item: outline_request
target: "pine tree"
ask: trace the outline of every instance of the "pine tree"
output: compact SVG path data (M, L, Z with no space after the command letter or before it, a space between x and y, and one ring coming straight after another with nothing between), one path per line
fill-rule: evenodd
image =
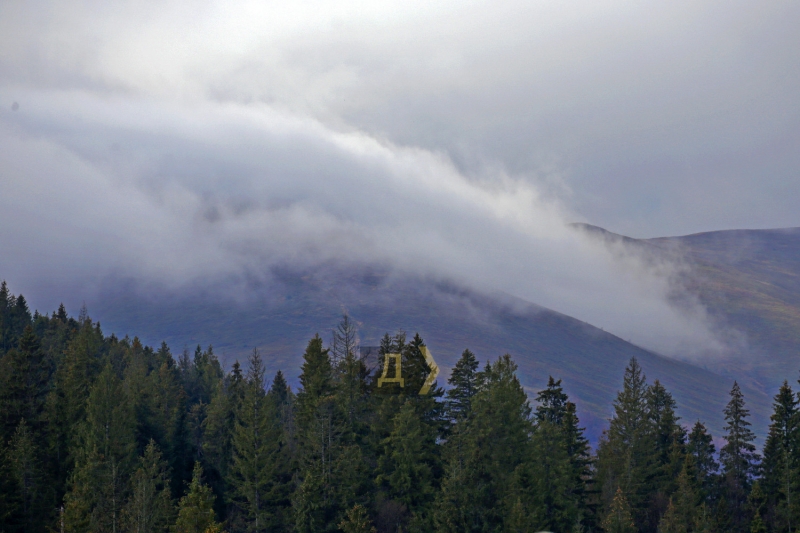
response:
M283 466L282 448L283 444L279 419L276 415L276 406L266 397L263 362L256 348L250 356L243 398L237 412L232 442L233 458L229 483L231 487L233 501L240 510L247 524L247 530L255 532L272 530L281 523L275 499L281 500L285 499L285 494L275 494L283 491L278 478Z
M356 504L346 512L346 518L339 523L339 528L345 533L377 533L375 528L372 524L365 508L361 504Z
M423 422L415 408L414 400L409 398L405 402L394 419L393 430L389 437L383 440L384 452L379 459L379 475L377 481L379 485L386 485L391 498L403 504L414 515L426 514L435 494L435 471L438 467L438 456L436 444L436 430Z
M798 482L797 477L800 433L797 401L792 390L785 380L774 400L774 411L770 419L772 421L764 448L764 459L762 465L762 478L760 484L766 495L766 505L772 510L769 514L774 522L773 527L779 531L785 530L789 531L800 522L797 515L798 499Z
M585 521L587 510L585 499L587 478L589 474L589 451L588 444L579 427L574 405L568 399L561 386L561 381L555 381L550 377L547 388L537 394L538 405L535 412L536 426L532 438L531 455L517 469L511 483L511 499L508 503L516 529L535 528L539 530L568 531Z
M509 356L505 355L495 362L487 365L480 378L483 384L473 402L473 417L456 424L448 443L446 472L436 504L435 519L438 531L481 531L502 528L505 523L510 496L511 480L518 466L530 457L531 411L526 395L515 374L517 366Z
M16 500L19 513L16 525L10 520L5 522L6 526L16 527L21 531L26 532L40 530L42 526L43 513L49 511L44 504L46 500L44 497L43 474L38 456L38 446L34 440L35 436L23 417L19 423L8 445L8 460L12 476L15 483Z
M329 353L322 345L322 339L317 335L309 343L305 352L300 380L301 388L297 396L297 435L299 443L300 485L294 496L295 525L299 533L334 530L337 526L340 509L335 486L334 469L342 449L340 441L342 422L335 400L335 385Z
M751 423L747 419L750 411L745 408L744 399L739 384L735 382L730 393L731 398L724 411L726 423L724 429L727 433L725 437L726 443L720 450L720 456L725 484L726 497L733 522L734 531L744 531L747 521L746 498L758 466L758 457L754 443L755 436L750 427Z
M610 506L603 523L603 529L608 533L636 533L637 530L632 517L630 506L621 488L618 488L615 493Z
M648 389L645 376L636 359L632 358L624 373L623 390L619 392L614 402L614 416L611 420L609 430L602 436L598 447L597 472L601 501L609 511L617 496L617 489L621 489L627 505L629 505L636 524L643 528L647 519L646 510L650 496L650 481L654 473L653 454L657 449L653 440L653 424L647 409L647 399Z
M77 458L70 489L66 497L66 509L67 527L72 531L81 531L87 528L97 530L118 531L120 526L120 513L127 494L127 485L135 459L135 419L131 404L126 398L121 382L108 363L92 387L86 407L86 421L82 424L80 444L75 453Z
M123 511L123 522L126 531L133 533L166 533L173 522L175 511L170 490L170 477L168 471L168 466L155 442L151 440L148 444L143 455L139 460L139 465L132 475L130 483L131 495Z
M0 434L6 440L10 438L22 419L25 419L28 430L33 431L37 439L42 437L43 415L51 372L51 367L31 326L27 326L18 342L18 347L10 350L0 362L0 417L3 423Z
M187 494L179 501L177 520L172 530L176 533L217 533L221 531L221 525L217 523L213 507L214 498L211 489L202 482L203 471L199 463L195 463L192 480Z
M468 417L471 412L472 406L472 400L477 392L477 372L479 364L473 353L469 350L464 350L459 360L453 368L448 383L451 387L447 392L447 401L449 417L453 420L457 420Z
M712 436L708 432L705 426L698 420L693 427L688 437L686 448L686 452L693 457L699 490L701 498L707 505L711 505L715 496L714 491L716 484L719 466L715 459L716 451Z

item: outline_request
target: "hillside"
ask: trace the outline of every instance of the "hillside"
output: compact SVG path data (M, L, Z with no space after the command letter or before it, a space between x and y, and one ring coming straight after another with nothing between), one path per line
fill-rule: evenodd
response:
M622 371L631 357L638 357L650 380L660 379L677 398L680 413L688 423L699 418L707 422L714 435L721 435L723 409L732 380L710 371L657 355L574 318L502 295L486 296L455 286L367 271L355 273L332 269L310 273L278 273L276 285L254 289L245 301L206 291L179 294L136 290L135 285L103 291L103 297L87 301L91 314L102 322L105 332L137 334L148 344L166 340L175 350L212 343L224 362L229 363L258 346L272 372L282 368L292 380L298 375L305 342L317 332L329 340L330 332L345 311L358 322L362 345L376 345L383 334L401 329L412 335L419 331L444 371L440 384L462 351L468 347L484 362L510 352L519 365L521 383L531 395L544 386L549 375L563 379L565 389L577 402L582 420L595 439L611 413L611 402L621 386ZM754 388L744 388L748 404L762 422L756 430L763 435L769 411L770 398Z
M678 247L693 267L693 277L687 283L721 324L745 334L744 357L739 359L768 382L774 382L784 379L797 380L800 364L800 228L771 230L741 230L710 232L679 237L652 239L647 242L662 247Z
M586 232L609 243L618 243L654 254L680 260L690 269L677 281L698 297L716 323L717 327L735 340L730 347L733 356L727 361L715 361L715 370L735 375L746 375L753 385L773 394L782 380L796 381L800 367L800 228L761 230L732 230L701 233L678 237L669 237L639 240L616 234L595 226L577 224Z

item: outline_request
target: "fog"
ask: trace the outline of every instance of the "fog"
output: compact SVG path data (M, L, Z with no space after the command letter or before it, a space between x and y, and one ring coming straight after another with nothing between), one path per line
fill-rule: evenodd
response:
M245 291L252 280L267 280L275 266L372 264L427 278L453 281L486 292L501 291L579 318L641 345L685 359L724 354L724 336L709 325L704 310L675 284L687 267L679 258L667 263L612 249L569 228L568 222L587 221L638 237L725 228L798 225L797 134L798 46L791 25L799 8L789 4L674 3L660 8L625 2L562 4L549 2L331 3L299 2L284 5L242 2L77 3L33 2L0 6L0 276L44 309L89 289L98 279L127 278L179 290L200 282Z

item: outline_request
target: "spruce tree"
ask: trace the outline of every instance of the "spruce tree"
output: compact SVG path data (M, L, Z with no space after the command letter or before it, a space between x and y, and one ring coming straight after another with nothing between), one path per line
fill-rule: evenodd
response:
M188 492L179 502L177 519L172 531L176 533L220 533L221 525L217 523L213 507L214 498L210 487L204 484L202 480L203 472L199 462L194 467L192 479Z
M716 450L712 437L708 432L704 424L698 420L693 427L688 436L686 451L693 459L698 484L701 498L707 505L711 505L716 495L714 490L717 484L717 478L719 466L715 458Z
M233 460L231 467L230 482L233 501L240 510L245 520L248 531L258 532L272 530L277 524L276 509L273 502L276 478L282 461L281 454L282 445L279 422L275 412L275 405L268 401L265 389L263 360L255 348L249 359L243 398L236 414L236 419L232 442Z
M477 392L477 372L479 364L473 353L469 350L464 350L459 360L453 368L448 383L451 388L447 392L447 398L448 414L453 421L468 417L471 412L472 406L472 400Z
M306 349L300 378L301 388L297 395L297 436L299 445L300 485L294 496L295 525L299 533L334 530L338 526L340 509L335 487L334 468L342 451L341 441L342 421L335 400L335 383L333 379L333 371L328 350L323 348L322 339L317 335L309 343Z
M352 508L347 511L346 516L339 524L339 528L345 533L376 533L376 528L372 524L365 508L359 504L355 504Z
M438 459L435 428L426 425L415 408L414 400L409 398L403 404L393 422L393 431L382 443L385 449L379 459L379 474L377 480L378 486L385 485L391 498L403 504L416 519L417 523L424 522L423 517L427 515L435 494L435 473L438 468Z
M207 411L203 429L204 438L203 449L205 462L224 480L228 477L230 464L232 456L232 441L236 420L236 416L240 409L245 389L245 381L240 364L236 360L230 373L216 390Z
M613 497L607 513L602 525L606 533L636 533L637 529L633 520L630 506L621 488L618 488Z
M139 458L139 465L132 475L130 482L130 496L123 510L123 523L125 530L134 533L166 533L173 523L175 512L174 504L171 498L169 468L155 442L151 440L146 447L144 455Z
M648 413L647 404L648 389L645 376L636 358L632 358L624 373L623 388L618 394L614 402L614 416L611 420L609 428L601 438L598 448L597 471L601 502L608 513L617 498L618 493L623 495L637 526L643 528L648 518L646 512L650 495L650 483L654 468L654 456L653 425Z
M19 423L8 445L7 456L12 478L15 483L15 495L13 499L17 504L17 519L4 521L7 527L25 532L35 531L43 529L43 520L51 510L46 505L44 479L35 436L23 417Z
M586 484L589 473L589 446L579 426L574 404L569 401L561 386L560 380L556 381L551 377L546 388L538 393L535 415L536 424L531 443L531 455L517 469L511 483L511 500L507 503L517 528L529 527L539 530L568 531L585 522L588 509L586 505Z
M10 350L0 361L0 418L2 418L3 426L0 436L5 440L11 437L23 418L25 419L28 430L34 432L35 438L41 438L44 423L43 416L51 371L51 366L31 326L27 326L18 342L18 346Z
M771 423L764 449L764 455L760 485L764 489L767 507L771 510L768 514L772 519L774 528L779 531L785 530L790 531L800 523L798 515L798 483L797 479L800 432L797 400L789 384L785 381L774 399L774 411L770 419Z
M750 428L749 411L745 406L744 398L738 383L734 382L730 395L731 398L724 411L726 424L724 427L726 444L720 449L720 459L724 480L725 495L735 531L745 531L748 521L746 502L753 478L757 471L759 458L754 443L755 435Z
M445 476L436 504L435 521L439 531L475 531L494 530L504 527L510 498L512 476L518 467L531 456L530 436L533 429L530 404L515 374L517 368L510 356L506 355L487 365L479 380L484 384L473 400L473 416L456 424L447 446Z
M76 452L76 465L69 492L66 496L66 516L68 529L81 532L85 527L97 530L118 531L120 526L121 511L128 491L128 482L135 459L135 419L131 403L127 399L121 382L108 363L92 387L86 407L86 421L82 424L80 444Z

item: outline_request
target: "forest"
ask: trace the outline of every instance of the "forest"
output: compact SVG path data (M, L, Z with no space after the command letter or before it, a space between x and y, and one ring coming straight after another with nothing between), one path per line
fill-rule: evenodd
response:
M138 338L107 336L83 309L77 318L68 315L63 305L51 314L31 313L24 296L11 294L5 282L0 287L0 523L2 532L164 532L187 533L246 532L525 532L588 533L791 532L800 525L800 443L798 397L786 381L775 398L768 438L757 446L742 391L734 381L724 413L726 434L712 437L701 421L685 421L676 416L676 400L657 379L649 383L635 358L626 367L606 430L593 450L560 380L550 377L547 386L530 398L515 376L516 366L510 354L482 364L465 349L444 387L436 385L427 396L417 394L428 373L420 335L386 334L381 341L380 355L400 353L404 387L394 382L376 386L380 371L370 370L359 357L354 323L345 316L328 344L318 334L308 341L295 391L281 372L268 376L259 350L225 371L211 346L174 354L164 342L156 348L143 345Z

